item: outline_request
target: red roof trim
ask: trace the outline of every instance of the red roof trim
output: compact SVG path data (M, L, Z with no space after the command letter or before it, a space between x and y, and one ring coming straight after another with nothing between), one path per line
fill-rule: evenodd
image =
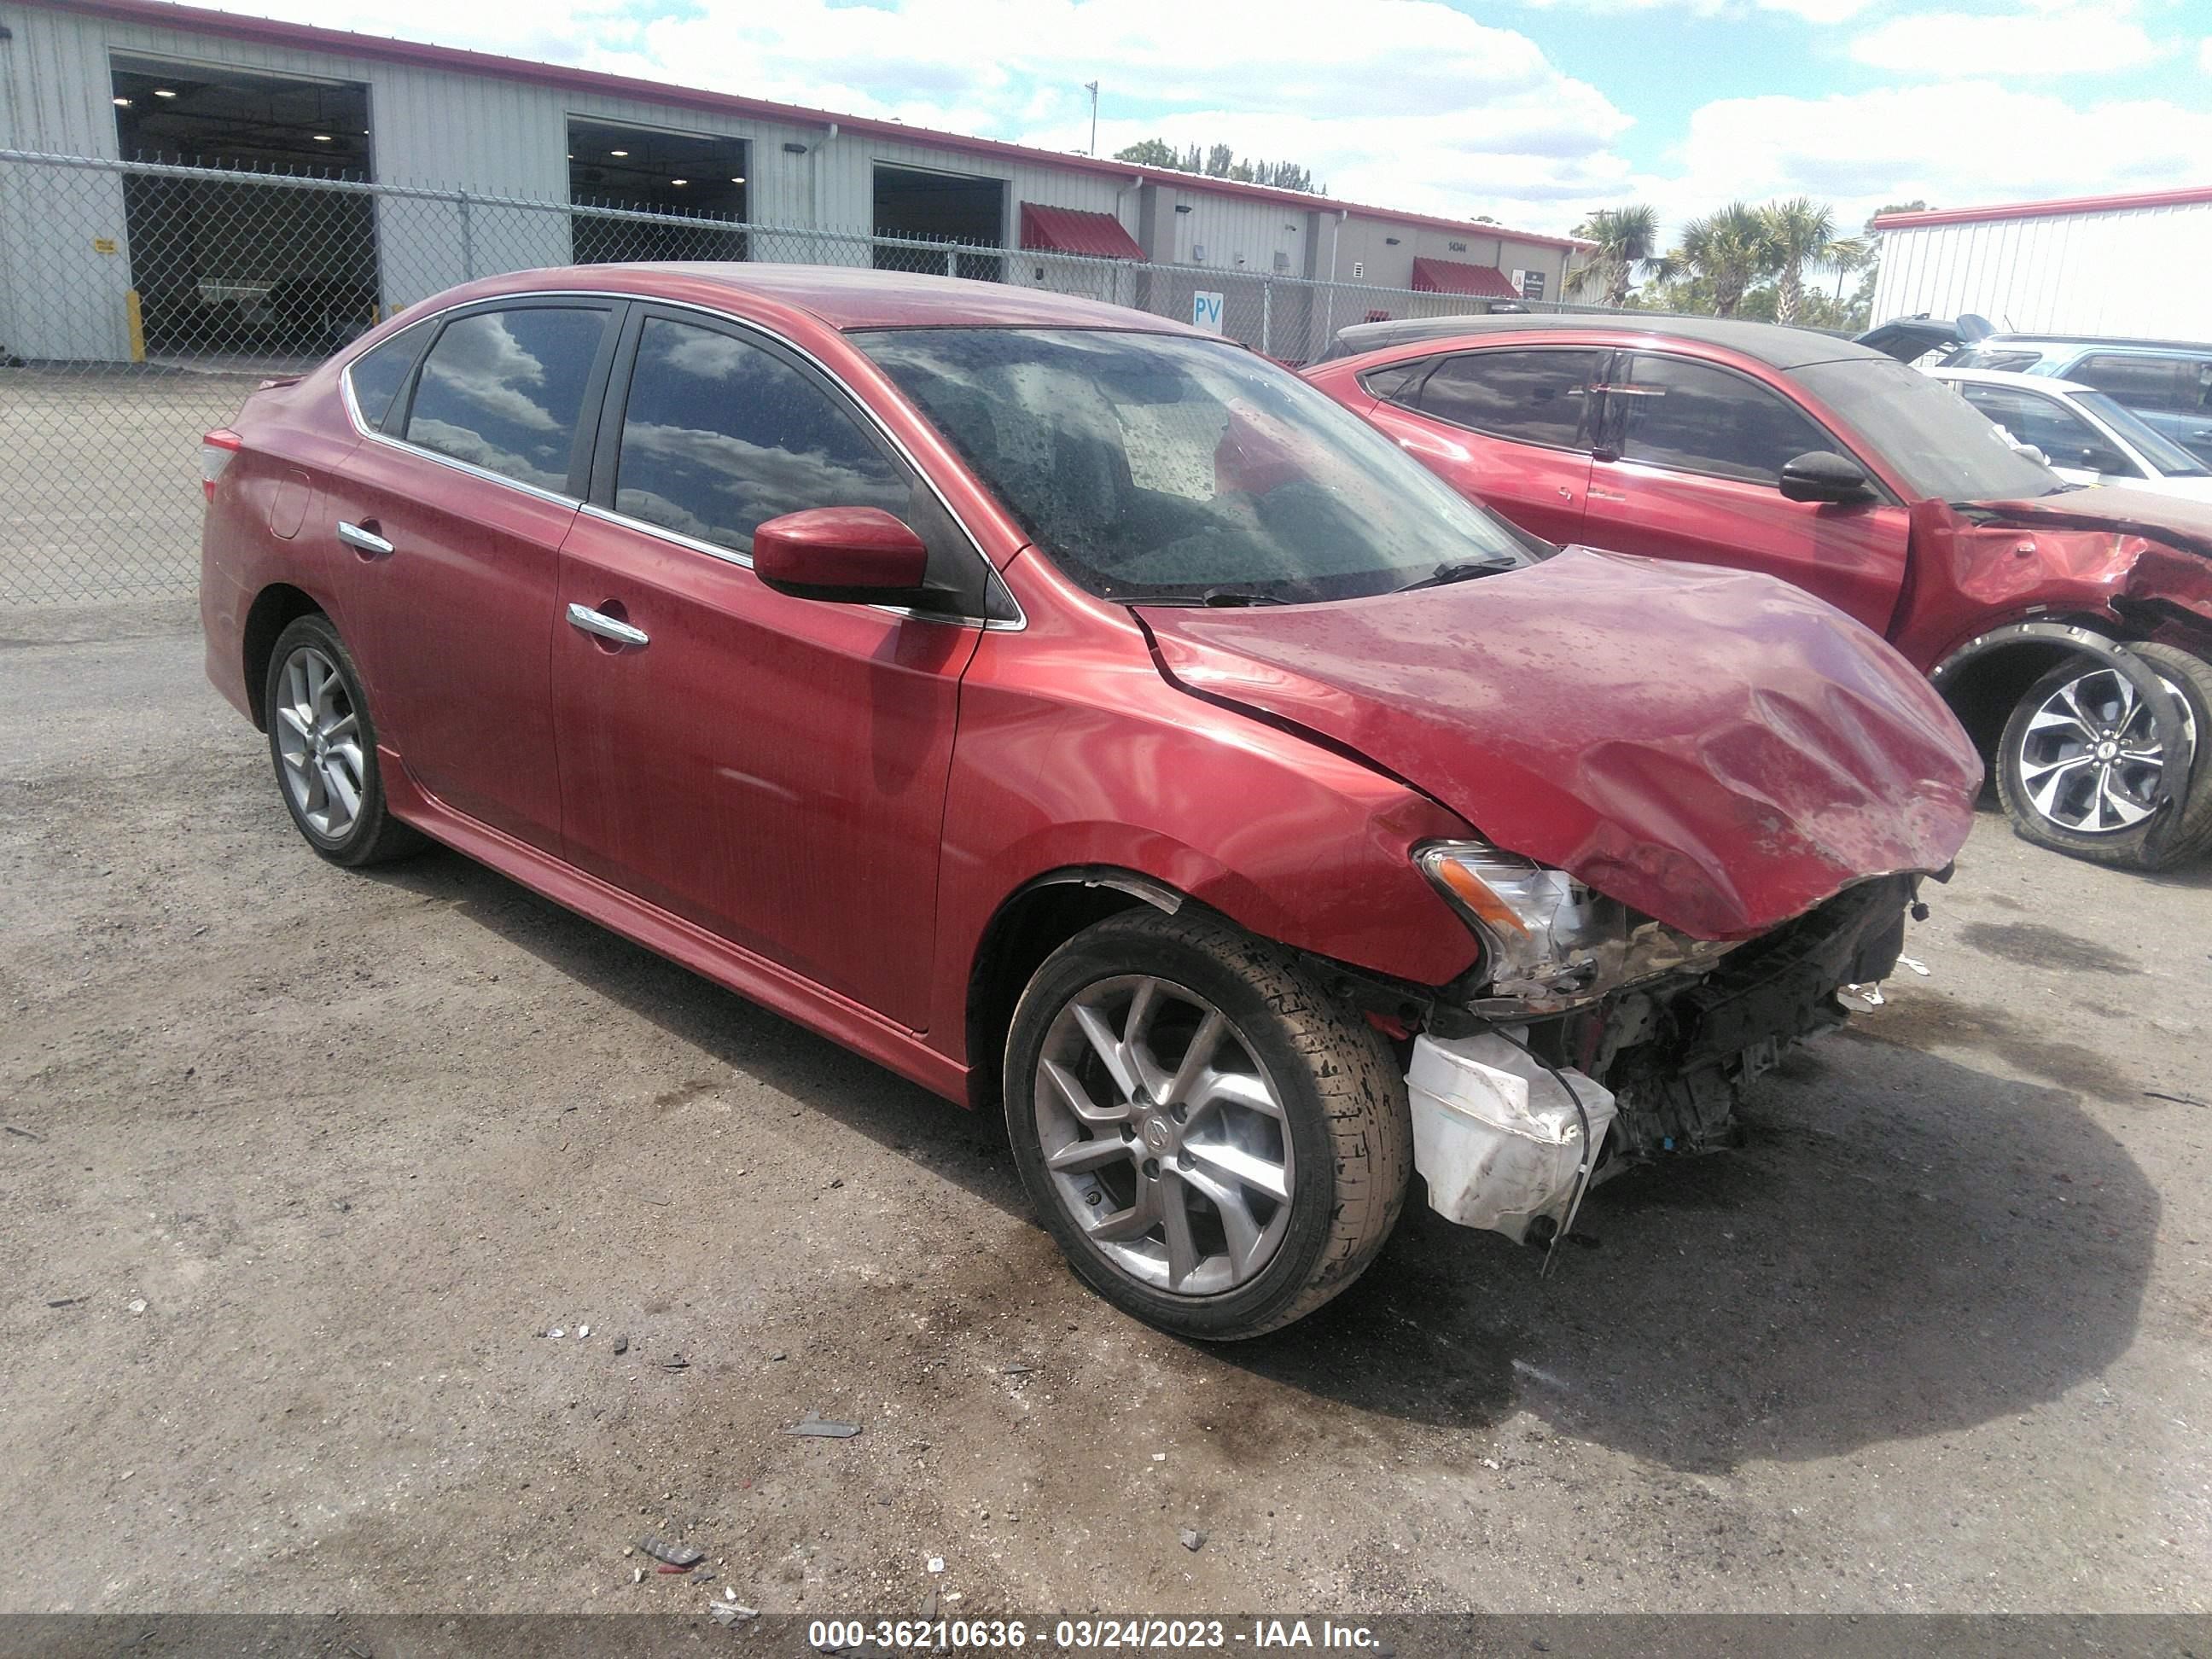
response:
M809 125L836 124L846 131L1122 179L1139 178L1183 190L1284 204L1305 211L1341 211L1364 218L1501 237L1525 244L1570 250L1595 246L1586 240L1525 232L1485 222L1468 222L1347 203L1323 197L1240 184L1115 161L1074 155L921 127L474 51L237 15L160 0L20 0L27 8L64 11L165 28L192 29L243 40L506 78L570 90L630 97L661 104Z
M1456 295L1486 299L1517 299L1521 296L1504 271L1497 267L1429 258L1414 258L1410 285L1413 290Z
M1955 223L2064 216L2212 203L2212 185L2136 193L2087 197L1959 209L1894 212L1878 215L1872 222L1878 231Z
M1020 248L1043 251L1102 258L1143 260L1143 250L1114 215L1024 202L1021 206Z

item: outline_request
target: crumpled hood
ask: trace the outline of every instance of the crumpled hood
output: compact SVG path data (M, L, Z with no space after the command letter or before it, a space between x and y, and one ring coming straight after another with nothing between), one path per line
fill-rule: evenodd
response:
M1877 636L1820 600L1769 577L1574 548L1523 570L1405 593L1335 604L1237 609L1141 608L1165 673L1187 689L1297 724L1398 775L1458 812L1496 845L1570 872L1601 891L1695 937L1736 939L1765 932L1867 876L1944 867L1966 840L1984 769L1967 737L1931 686Z
M1972 503L1970 511L1996 514L2018 523L2043 523L2077 529L2100 529L2160 539L2201 553L2212 554L2212 504L2178 495L2119 485L2068 490L2057 495L2019 500Z

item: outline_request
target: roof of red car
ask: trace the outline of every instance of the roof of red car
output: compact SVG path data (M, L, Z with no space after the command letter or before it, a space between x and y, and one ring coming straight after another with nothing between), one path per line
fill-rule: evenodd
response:
M1629 311L1598 313L1474 315L1422 319L1395 319L1354 325L1340 329L1326 356L1332 358L1383 349L1413 342L1507 334L1584 334L1607 338L1669 337L1720 346L1777 368L1789 369L1822 362L1883 355L1848 338L1807 329L1748 320Z
M1190 335L1202 332L1170 319L1048 290L1004 283L852 266L760 264L746 262L672 262L598 264L519 272L470 285L470 292L486 295L544 289L602 289L711 301L720 294L751 297L807 313L840 331L875 328L979 326L1109 329Z

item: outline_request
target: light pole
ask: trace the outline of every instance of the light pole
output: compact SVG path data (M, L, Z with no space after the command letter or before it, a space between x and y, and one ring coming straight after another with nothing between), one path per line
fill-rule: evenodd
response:
M1100 83L1096 81L1084 84L1091 95L1091 137L1088 153L1092 158L1096 158L1098 101Z

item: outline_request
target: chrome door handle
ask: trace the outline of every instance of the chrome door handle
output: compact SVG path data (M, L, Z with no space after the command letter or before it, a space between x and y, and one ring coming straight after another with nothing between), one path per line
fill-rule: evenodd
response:
M641 647L647 644L649 636L643 631L582 605L573 603L568 606L567 619L571 625L580 630L621 644Z
M395 550L394 544L374 532L349 522L340 520L336 527L339 540L359 551L380 556L392 555Z

